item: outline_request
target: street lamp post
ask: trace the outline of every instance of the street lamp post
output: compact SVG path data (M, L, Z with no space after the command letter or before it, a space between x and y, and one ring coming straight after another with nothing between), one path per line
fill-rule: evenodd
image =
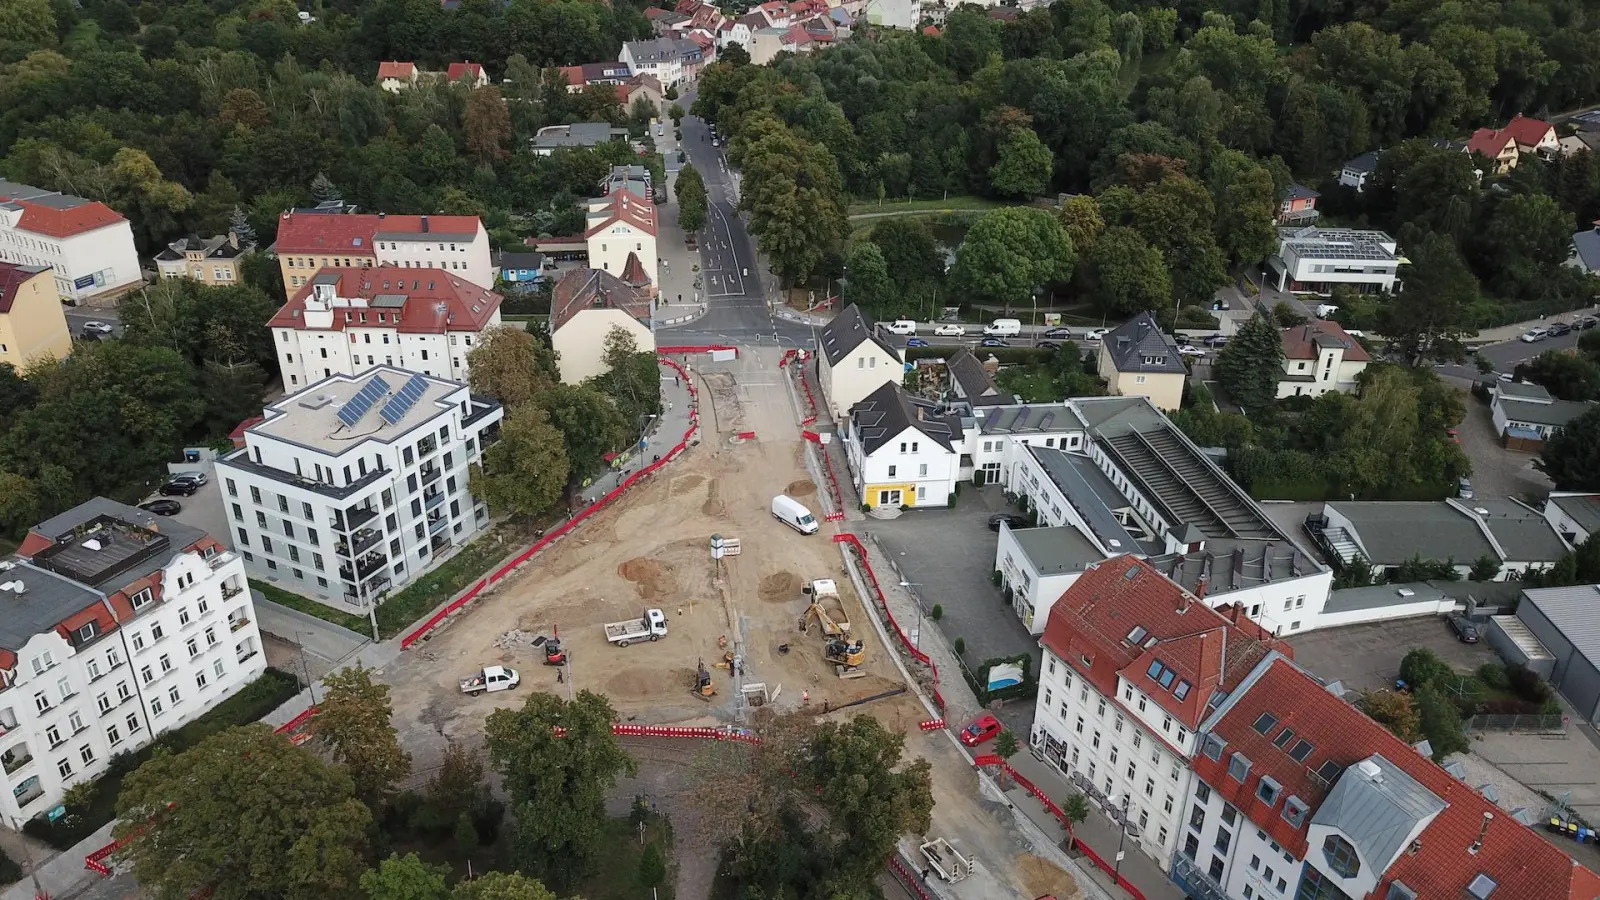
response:
M920 651L920 638L922 626L923 612L923 604L919 595L913 592L911 595L916 605L918 613L918 619L914 643L914 647ZM900 587L905 588L916 587L923 586L919 583L913 583L903 580L898 583Z
M1122 805L1122 816L1119 822L1119 842L1114 865L1114 880L1120 880L1120 864L1124 855L1124 846L1127 830L1127 814L1130 804L1131 796L1125 794Z
M309 673L309 668L306 661L304 647L301 636L310 632L295 630L300 666L307 683L307 689L310 694L312 707L317 705L313 681Z

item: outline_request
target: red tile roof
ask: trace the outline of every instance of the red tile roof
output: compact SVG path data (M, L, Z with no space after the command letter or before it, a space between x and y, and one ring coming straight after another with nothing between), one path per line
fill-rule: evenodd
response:
M37 277L43 276L49 279L48 270L35 267L25 267L15 264L0 262L0 314L9 313L22 286ZM52 290L48 296L54 298L56 293Z
M78 202L65 208L0 194L0 202L13 202L23 209L17 228L36 234L57 238L65 238L87 233L126 221L123 216L103 203L56 194L47 196L61 197Z
M1515 139L1519 146L1532 148L1542 141L1551 131L1553 126L1547 122L1518 114L1502 130L1510 135Z
M284 213L280 218L276 252L280 255L292 253L331 253L352 254L371 257L375 255L374 236L380 232L388 234L477 234L481 224L476 216L344 214L340 215L321 213Z
M403 295L406 299L400 309L398 325L393 325L399 332L439 334L447 331L478 331L488 326L502 299L500 295L459 278L446 270L435 268L406 268L387 265L367 268L323 268L317 277L331 273L340 277L335 296L342 298L373 298L379 295ZM269 327L305 329L305 308L316 281L315 277L269 320ZM380 325L371 315L394 310L369 306L364 310L357 308L335 308L331 330L344 330L347 326L343 312L368 312L367 323L353 322L354 327L383 327L393 324L393 319Z
M1467 897L1466 886L1481 872L1498 882L1495 900L1591 900L1600 894L1600 877L1574 863L1572 859L1356 709L1333 695L1308 674L1284 660L1276 660L1232 704L1211 731L1228 742L1219 761L1197 753L1192 764L1198 777L1299 859L1308 853L1305 823L1297 830L1281 817L1288 796L1296 796L1308 804L1307 824L1329 791L1312 773L1330 760L1343 769L1379 753L1448 805L1421 833L1416 852L1402 852L1385 873L1372 897L1386 897L1389 884L1398 879L1422 898ZM1282 785L1282 797L1271 809L1254 795L1262 776L1270 776ZM1252 761L1247 780L1242 784L1227 775L1228 760L1236 750ZM1286 751L1302 738L1314 746L1304 763L1295 762ZM1485 812L1494 814L1477 854L1468 852L1483 828ZM1264 712L1277 718L1264 736L1253 727ZM1293 737L1283 750L1273 744L1285 728L1293 729Z
M927 36L934 37L939 37L941 34L940 30L935 26L930 24L922 28L921 33Z
M637 320L648 322L651 315L651 302L648 297L609 272L585 268L568 271L556 284L553 291L550 331L554 333L585 309L598 308L618 309Z
M1342 342L1345 348L1344 359L1348 361L1370 362L1371 358L1366 350L1336 322L1325 320L1312 320L1304 324L1285 329L1282 335L1282 345L1286 359L1316 360L1318 354L1317 337L1329 338Z
M450 63L447 69L447 80L453 82L464 76L470 74L475 80L483 74L483 66L479 63L465 62Z
M1218 691L1232 691L1271 648L1292 656L1292 650L1249 619L1239 616L1237 606L1226 607L1232 615L1211 609L1143 559L1119 555L1090 568L1052 605L1043 639L1044 646L1091 681L1102 695L1116 699L1121 675L1188 728L1194 731L1207 713L1209 699ZM1173 675L1150 675L1157 663ZM1176 693L1185 682L1189 687L1181 699ZM1129 640L1137 628L1142 630L1137 643Z
M639 197L630 191L620 190L606 196L607 204L603 210L606 214L605 218L597 220L585 233L585 237L592 237L616 222L621 221L633 227L653 235L657 235L657 225L654 207L648 199Z
M1491 159L1497 158L1504 150L1507 144L1515 142L1513 137L1508 131L1485 128L1481 128L1474 132L1467 144L1466 149L1468 153L1478 152Z
M416 74L416 64L411 62L385 61L380 63L378 75L380 79L390 78L403 79L409 79Z

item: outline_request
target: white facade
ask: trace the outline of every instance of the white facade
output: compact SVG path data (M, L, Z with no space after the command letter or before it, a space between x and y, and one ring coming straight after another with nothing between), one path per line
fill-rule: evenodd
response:
M830 364L826 354L820 355L818 359L819 383L835 420L842 420L851 408L885 383L899 383L902 378L902 361L873 340L862 340L854 349L849 351L835 364Z
M746 22L734 21L731 25L720 31L717 37L719 49L724 48L731 44L737 44L748 49L750 45L752 34L750 27Z
M1180 832L1180 799L1188 793L1193 774L1187 763L1196 737L1164 711L1158 703L1119 677L1121 699L1104 695L1046 647L1036 701L1036 714L1029 742L1044 750L1046 758L1080 787L1091 786L1090 799L1109 812L1127 807L1126 821L1133 826L1128 835L1128 850L1138 850L1155 859L1166 871Z
M1210 789L1200 778L1193 777L1182 805L1183 831L1175 864L1181 870L1190 864L1224 889L1229 900L1292 900L1301 877L1302 860L1286 849L1236 808Z
M489 238L481 220L477 220L476 234L438 234L383 231L381 222L373 241L378 264L406 268L438 268L483 288L492 289L495 285Z
M356 377L334 376L266 407L264 421L245 430L245 447L217 460L216 471L236 547L252 574L345 611L364 613L387 593L417 578L490 523L488 511L468 490L470 466L480 463L485 442L497 439L501 407L472 400L466 384L430 376L421 396L394 425L381 416L387 400L381 397L353 428L343 426L336 413L378 375L386 381L393 396L415 373L384 366Z
M959 480L960 454L945 447L915 427L906 428L869 455L864 454L862 441L853 421L848 428L844 444L858 496L871 505L944 507Z
M1275 275L1278 289L1302 293L1328 294L1336 286L1349 286L1364 292L1395 292L1400 258L1395 240L1384 232L1352 229L1307 227L1297 228L1279 228L1279 250L1269 263Z
M589 261L589 266L622 278L626 270L628 255L636 255L654 286L660 283L657 268L657 236L654 229L654 213L646 209L649 225L643 216L636 220L628 217L617 216L591 231L586 238ZM635 203L648 205L649 201L625 192L612 197L598 198L590 201L591 221L605 221L608 210L614 210L617 203Z
M1029 555L1018 543L1014 530L1002 523L997 547L995 568L1001 572L1002 587L1009 587L1013 592L1012 608L1031 635L1041 635L1044 631L1050 611L1057 599L1061 597L1082 574L1082 570L1044 574L1035 566Z
M1356 379L1367 366L1367 361L1349 359L1345 348L1337 346L1313 347L1317 354L1315 359L1286 359L1283 364L1286 377L1277 383L1277 398L1282 399L1293 396L1320 396L1328 391L1355 392L1357 385Z
M603 361L604 343L613 328L620 328L632 334L640 352L655 352L655 334L651 329L624 311L608 307L581 309L551 335L551 346L559 355L559 366L563 383L577 384L590 377L603 374L608 370Z
M56 291L64 301L77 306L96 296L130 290L143 282L129 222L121 218L92 230L64 237L59 237L31 232L23 226L24 211L11 204L0 203L0 261L33 266L47 266L53 269ZM5 183L0 180L0 194Z
M1562 506L1569 506L1576 510L1593 507L1596 498L1600 495L1574 492L1553 492L1546 501L1543 510L1544 516L1554 530L1565 542L1574 547L1586 541L1593 532L1593 518L1579 519Z
M0 702L0 757L8 790L0 793L0 814L9 828L20 828L24 821L56 808L70 786L100 777L114 755L144 747L154 736L195 719L263 674L266 664L243 564L238 554L180 552L163 568L160 599L147 589L132 596L134 614L108 633L78 630L70 642L53 629L39 633L18 651L16 669L6 673ZM59 576L20 562L0 574L0 588L13 579L40 589L47 580L75 584ZM83 595L115 618L110 602L80 585Z

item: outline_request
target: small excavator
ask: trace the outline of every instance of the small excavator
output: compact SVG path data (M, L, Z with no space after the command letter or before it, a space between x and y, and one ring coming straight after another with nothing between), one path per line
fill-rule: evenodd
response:
M835 665L836 674L843 679L864 677L866 673L860 669L864 659L864 646L861 640L850 641L842 638L832 638L827 641L824 648L824 658Z
M551 637L544 642L543 647L545 654L544 664L548 666L564 666L569 660L568 653L558 637Z
M702 658L697 665L696 681L691 690L694 695L703 700L710 701L712 697L716 695L717 689L712 679L710 672L704 664Z

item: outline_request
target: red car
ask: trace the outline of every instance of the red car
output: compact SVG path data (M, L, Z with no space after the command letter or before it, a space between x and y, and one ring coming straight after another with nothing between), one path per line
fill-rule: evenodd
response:
M996 737L1003 729L1002 725L994 716L984 713L959 732L959 739L966 746L975 746Z

